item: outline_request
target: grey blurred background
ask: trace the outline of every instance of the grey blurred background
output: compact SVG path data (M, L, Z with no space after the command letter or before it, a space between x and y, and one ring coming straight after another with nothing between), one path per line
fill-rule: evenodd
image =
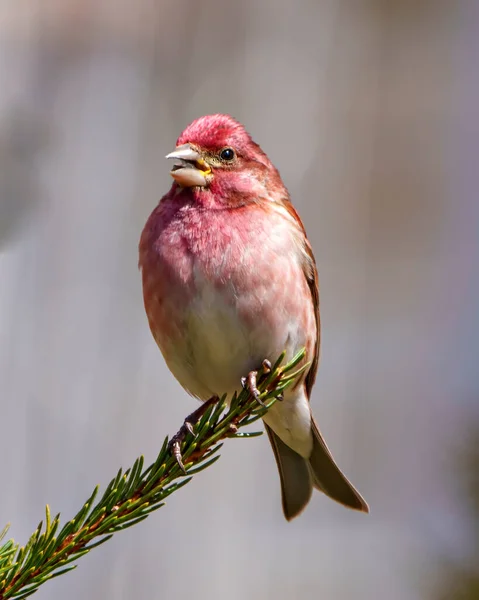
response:
M174 432L195 405L169 374L147 328L137 267L137 241L146 218L171 183L164 155L172 149L181 130L199 115L226 111L241 120L277 165L304 220L319 263L323 329L322 364L311 402L337 459L371 504L371 516L351 513L316 493L306 513L289 525L282 518L275 463L266 438L226 443L221 461L175 495L160 511L81 560L78 569L41 587L36 599L220 598L357 600L478 599L479 517L468 477L479 470L469 459L479 444L479 157L479 3L474 0L301 0L224 2L180 0L0 0L0 441L1 471L0 526L10 520L12 537L24 543L42 517L45 502L69 519L98 483L106 484L120 466L128 466L139 453L152 460L165 434Z

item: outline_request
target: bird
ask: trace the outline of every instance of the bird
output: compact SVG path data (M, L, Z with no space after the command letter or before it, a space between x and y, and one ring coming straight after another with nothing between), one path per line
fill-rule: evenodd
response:
M175 149L165 157L174 161L170 174L173 180L172 186L153 210L142 231L139 244L139 267L141 271L144 304L151 332L170 371L188 393L203 402L228 392L229 396L240 390L242 375L255 372L265 361L274 361L285 350L287 361L304 348L308 365L298 381L262 416L278 467L284 516L289 521L301 513L316 489L345 506L363 512L369 512L368 504L337 465L312 414L310 400L319 362L320 340L319 287L315 258L303 224L277 169L241 123L226 114L213 114L196 118L178 137Z

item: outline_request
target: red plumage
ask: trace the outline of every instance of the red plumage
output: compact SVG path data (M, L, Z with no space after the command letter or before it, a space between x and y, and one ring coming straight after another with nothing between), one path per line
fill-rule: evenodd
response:
M178 138L176 151L169 156L178 160L171 173L175 181L148 220L140 239L140 266L142 270L145 307L152 332L169 368L184 388L203 401L216 394L239 390L241 376L260 366L264 358L274 361L284 349L289 359L304 346L311 364L301 383L285 394L284 401L275 405L264 418L281 475L283 507L287 519L297 515L309 500L313 486L352 508L367 511L366 503L337 467L314 422L309 405L309 398L317 369L319 353L319 298L317 274L314 257L303 226L277 170L265 154L238 122L225 114L198 118Z

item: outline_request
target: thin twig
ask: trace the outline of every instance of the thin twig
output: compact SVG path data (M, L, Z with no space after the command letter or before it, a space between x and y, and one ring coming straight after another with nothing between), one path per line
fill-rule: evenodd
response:
M284 353L268 373L264 371L258 379L257 385L263 407L247 390L243 390L231 400L229 407L224 396L216 405L209 407L194 428L194 435L187 433L181 447L186 476L169 450L167 437L154 463L145 469L143 456L139 457L126 472L121 469L108 485L100 499L94 505L99 489L98 485L77 514L59 530L60 513L52 519L48 505L46 509L45 521L40 523L25 546L21 547L11 539L0 547L0 600L21 600L31 595L46 581L74 569L79 558L108 540L117 532L132 526L147 518L149 514L164 505L166 498L189 482L193 475L210 466L220 457L218 453L225 438L238 437L253 437L262 434L255 432L239 432L240 429L260 419L287 387L293 384L306 365L294 370L304 359L304 350L285 366L281 366ZM6 535L7 527L0 535L0 541Z

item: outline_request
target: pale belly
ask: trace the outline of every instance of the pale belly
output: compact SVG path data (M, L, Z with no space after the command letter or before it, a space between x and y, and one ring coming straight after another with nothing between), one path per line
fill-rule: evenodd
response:
M293 306L284 287L266 280L262 290L254 289L237 296L231 283L218 287L207 282L200 274L196 274L196 294L187 305L182 320L183 335L179 338L161 340L160 345L169 368L184 388L203 401L213 395L230 394L240 389L240 381L249 371L260 367L264 358L274 362L285 349L288 359L304 347L311 332L304 331L304 322L300 315L293 312Z

